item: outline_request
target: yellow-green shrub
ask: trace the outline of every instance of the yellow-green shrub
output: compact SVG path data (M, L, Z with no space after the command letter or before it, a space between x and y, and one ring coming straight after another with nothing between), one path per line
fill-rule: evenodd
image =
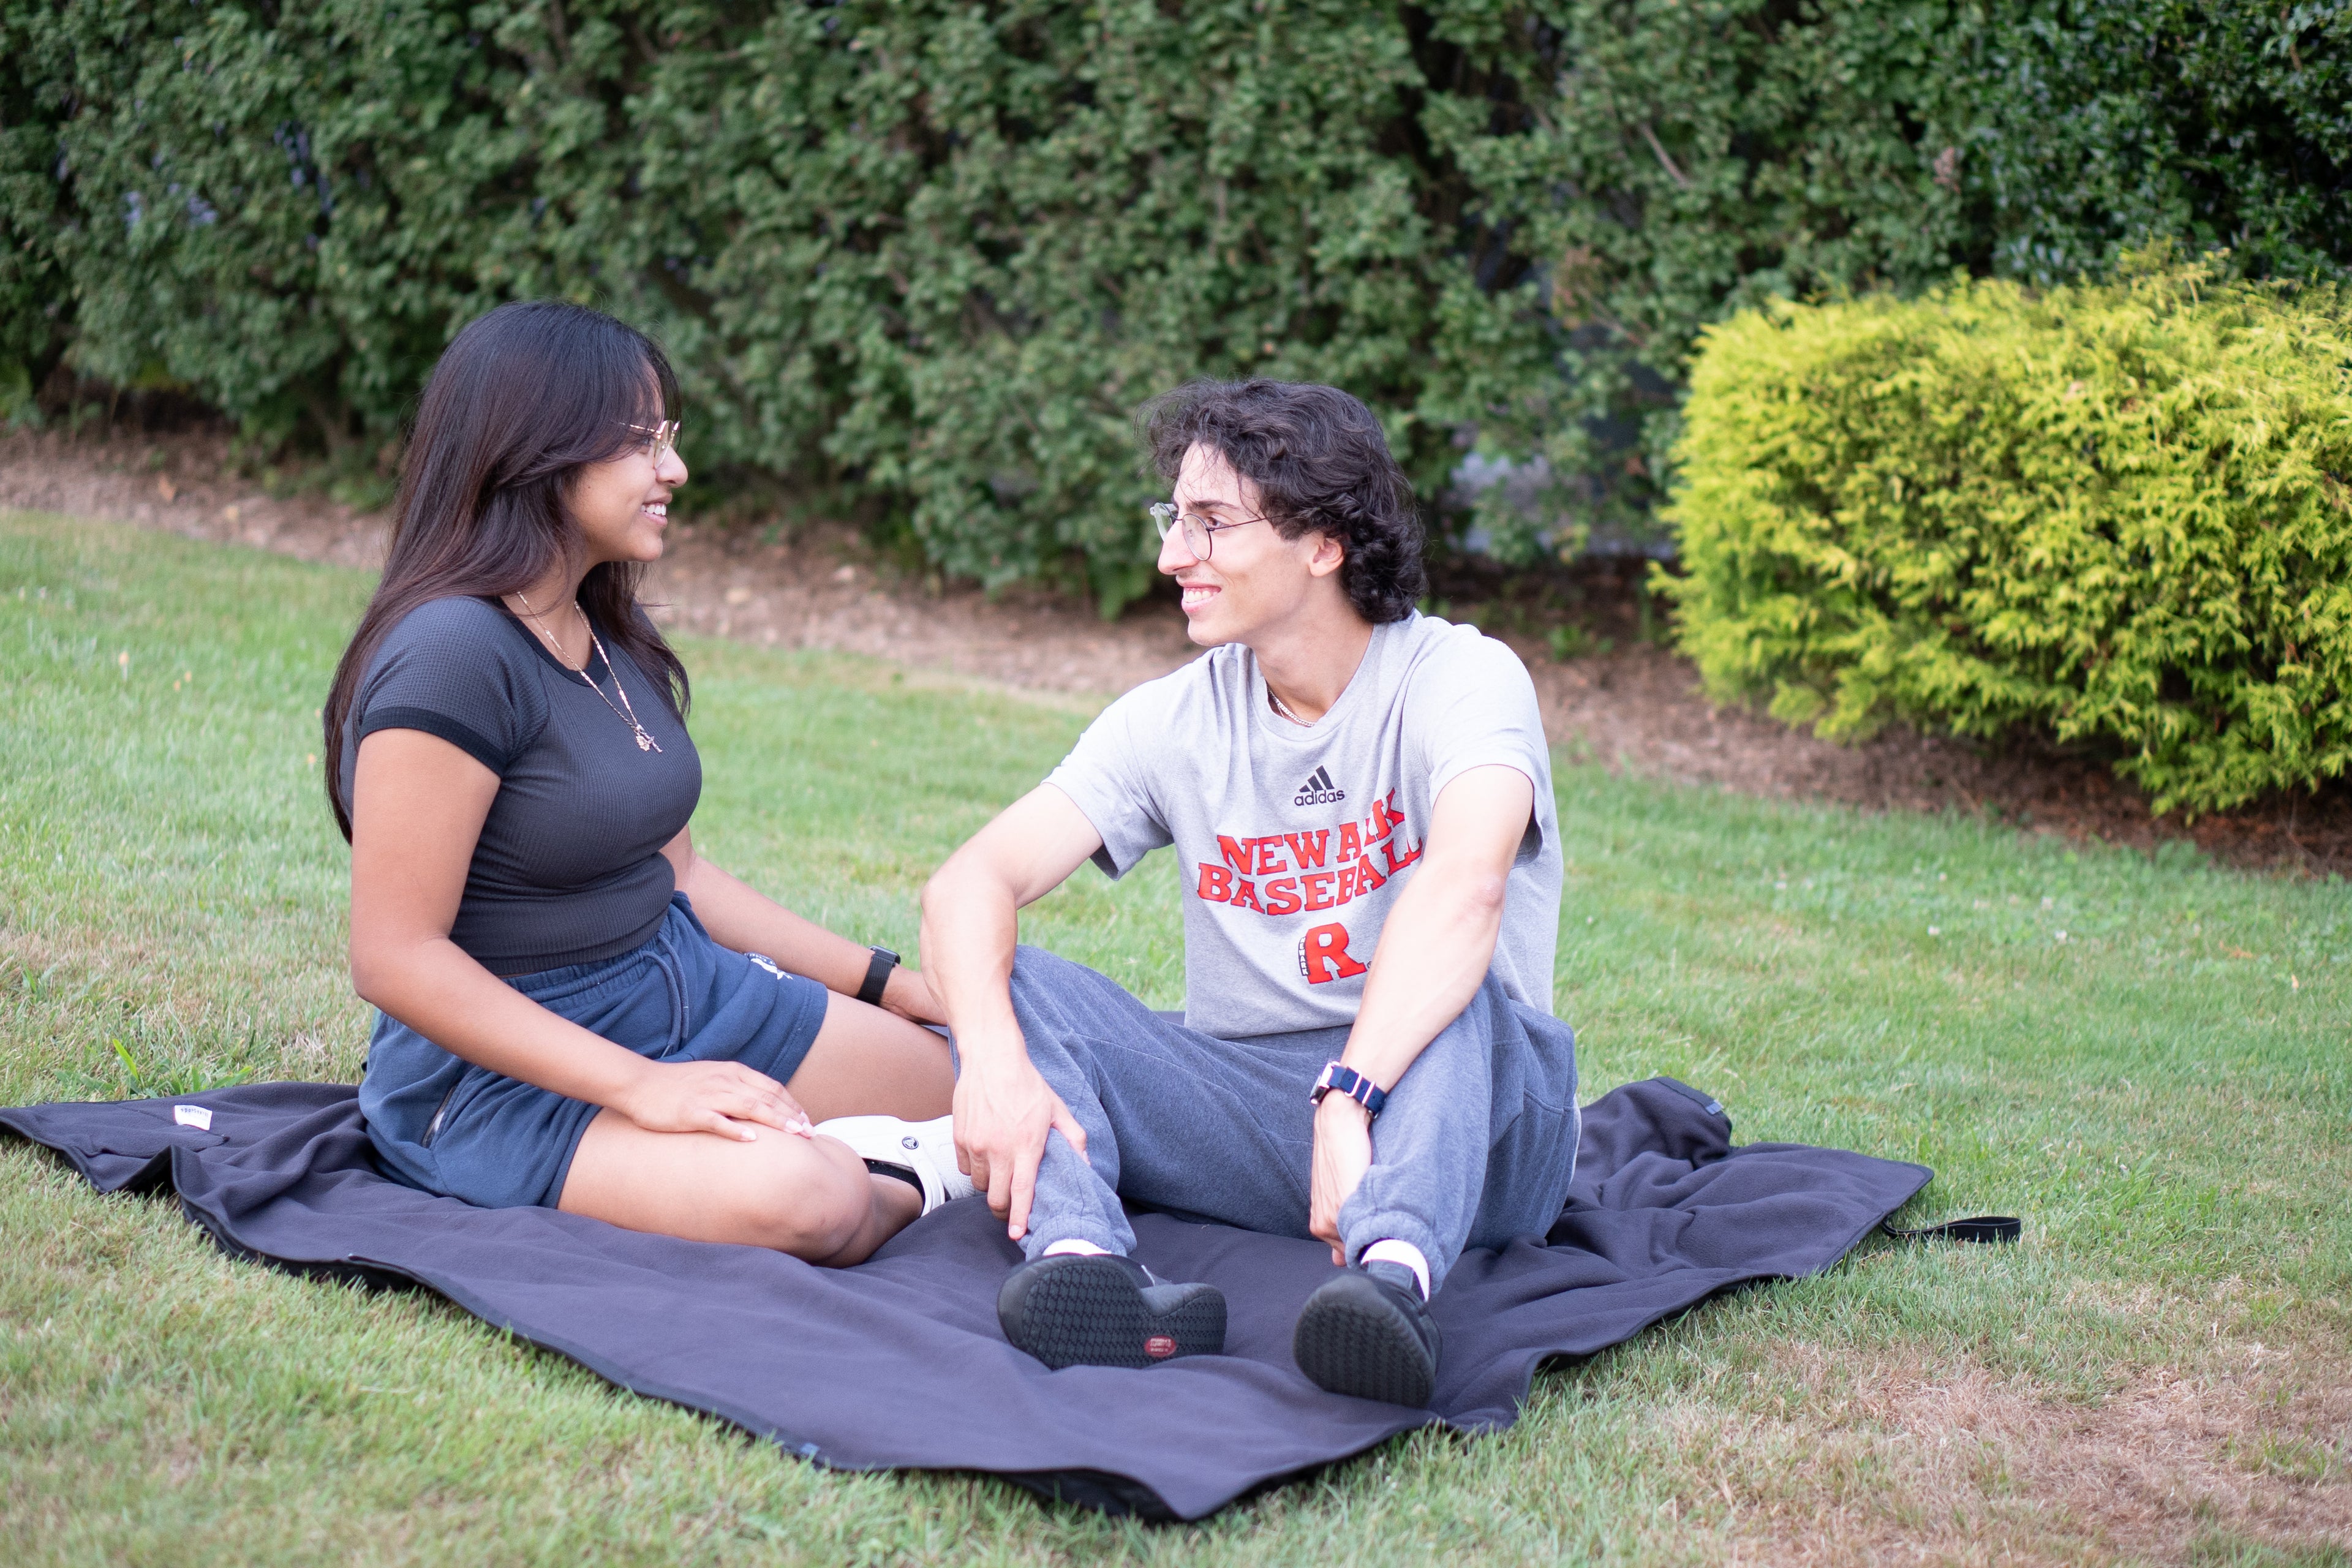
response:
M1680 605L1680 639L1717 696L1769 694L1774 715L1832 737L1860 738L1890 719L1981 738L2025 728L2102 748L2165 809L2212 810L2342 775L2352 753L2352 325L2340 290L2220 281L2207 264L2139 260L2114 284L2032 291L2004 281L1958 282L1922 299L1773 306L1707 329L1695 369L1671 511L1687 575L1661 584Z

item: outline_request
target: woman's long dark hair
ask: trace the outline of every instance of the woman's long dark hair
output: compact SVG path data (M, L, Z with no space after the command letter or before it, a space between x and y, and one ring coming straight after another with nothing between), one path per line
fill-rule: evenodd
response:
M494 598L526 588L582 547L566 503L570 483L583 467L616 458L646 438L630 431L674 416L678 401L675 374L660 349L643 333L596 310L556 300L502 305L466 326L444 353L423 394L403 463L392 538L382 580L340 662L323 713L325 782L331 809L347 840L352 828L341 786L345 726L358 683L383 637L413 609L454 595ZM689 696L685 668L637 604L641 563L601 563L585 574L579 598L599 628L664 687L660 696L683 718Z

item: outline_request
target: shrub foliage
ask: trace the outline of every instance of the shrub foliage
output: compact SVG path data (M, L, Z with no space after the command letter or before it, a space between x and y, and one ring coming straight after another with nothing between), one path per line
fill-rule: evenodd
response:
M2340 289L2221 281L2210 267L2150 261L2110 284L2033 291L2009 280L1960 281L1908 303L1881 296L1822 306L1776 304L1706 330L1695 371L1673 506L1688 576L1661 582L1680 604L1682 641L1718 695L1769 693L1774 714L1836 737L1858 736L1890 719L1982 737L2023 726L2104 749L2165 808L2224 809L2267 791L2341 777L2352 757L2352 302Z
M911 530L940 566L992 583L1043 573L1087 582L1113 607L1145 581L1150 550L1129 411L1182 377L1262 373L1334 381L1368 399L1424 495L1438 496L1465 441L1549 465L1552 549L1596 520L1640 515L1656 490L1696 329L1757 301L1839 288L1925 288L1957 266L2044 280L2102 266L2118 246L2152 234L2231 244L2257 270L2330 274L2352 249L2352 112L2344 68L2352 0L2268 6L2240 0L1433 0L1418 6L1301 0L0 0L0 403L18 410L61 362L87 379L186 391L235 416L255 437L368 457L394 439L425 369L458 324L504 298L551 294L601 302L662 335L687 377L690 451L701 466L784 479ZM1501 512L1488 520L1506 552L1547 548L1540 530Z

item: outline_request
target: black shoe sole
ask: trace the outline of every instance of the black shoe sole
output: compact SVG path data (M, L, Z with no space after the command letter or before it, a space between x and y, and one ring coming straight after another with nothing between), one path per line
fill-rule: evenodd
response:
M1369 1279L1349 1274L1318 1289L1304 1306L1294 1332L1294 1356L1301 1371L1320 1388L1335 1394L1420 1408L1428 1406L1433 1393L1436 1364L1435 1348L1425 1342L1402 1307Z
M998 1316L1010 1342L1055 1370L1076 1364L1142 1369L1185 1356L1221 1353L1226 1331L1226 1304L1221 1293L1207 1285L1161 1285L1140 1289L1124 1263L1107 1258L1080 1258L1038 1272L1016 1271L999 1297Z

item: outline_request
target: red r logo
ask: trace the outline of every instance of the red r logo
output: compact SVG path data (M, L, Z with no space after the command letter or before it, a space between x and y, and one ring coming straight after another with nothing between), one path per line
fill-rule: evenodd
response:
M1302 973L1311 985L1366 973L1366 965L1353 959L1347 951L1349 933L1343 924L1332 923L1311 928L1305 933L1298 951Z

